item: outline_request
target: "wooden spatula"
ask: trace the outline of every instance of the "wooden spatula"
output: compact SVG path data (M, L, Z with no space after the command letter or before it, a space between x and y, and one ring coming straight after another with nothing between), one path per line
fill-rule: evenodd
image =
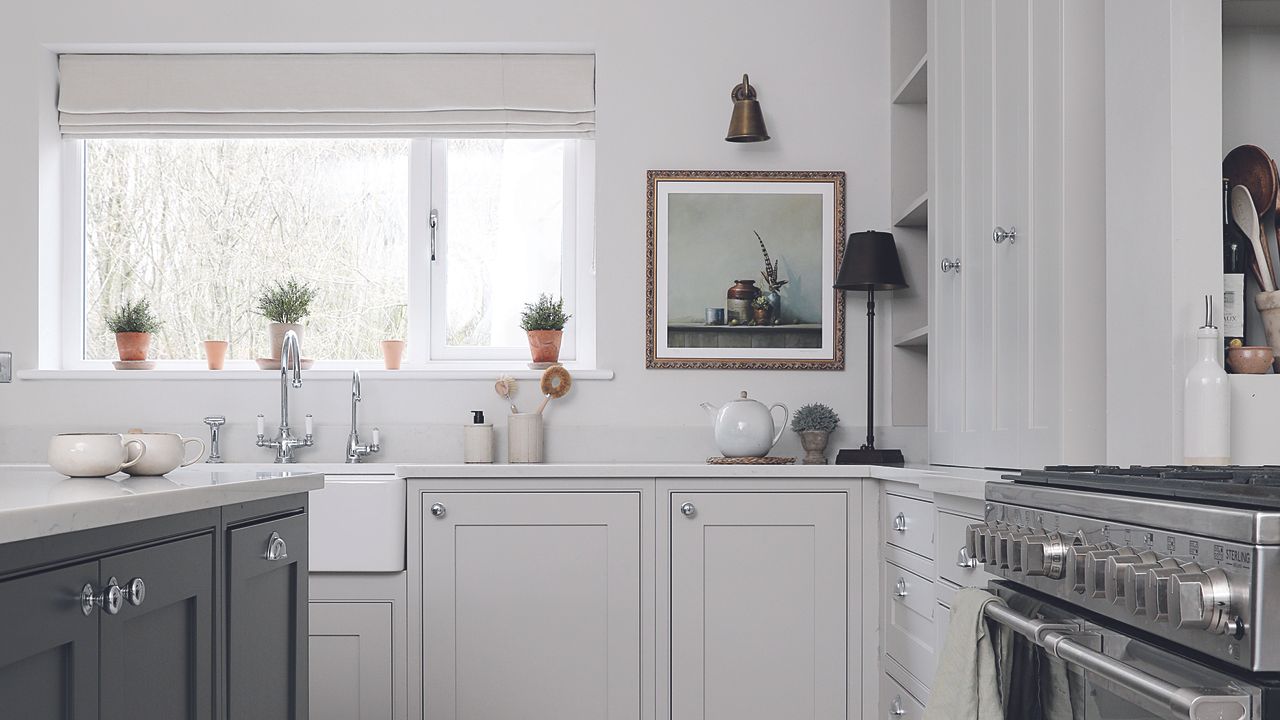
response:
M1248 189L1242 185L1237 185L1231 189L1231 212L1233 220L1250 240L1254 253L1257 278L1262 289L1269 292L1276 289L1275 282L1261 240L1261 233L1259 217Z

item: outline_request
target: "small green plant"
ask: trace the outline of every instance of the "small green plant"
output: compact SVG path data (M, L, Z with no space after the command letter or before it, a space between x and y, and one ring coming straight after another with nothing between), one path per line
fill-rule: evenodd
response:
M753 306L757 308L768 309L771 305L769 298L764 295L756 297L753 301Z
M794 432L816 431L831 432L836 428L839 422L839 417L830 407L821 403L813 403L802 406L793 417L791 428Z
M536 302L526 304L521 317L521 328L527 331L554 330L563 330L566 323L571 316L564 312L564 299L555 299L552 295L541 294Z
M147 298L135 301L127 301L113 312L106 320L107 328L113 333L156 333L164 324L153 314Z
M257 313L273 322L294 324L299 322L309 314L311 303L315 300L317 293L315 287L292 278L284 282L277 281L274 286L264 291L257 300Z

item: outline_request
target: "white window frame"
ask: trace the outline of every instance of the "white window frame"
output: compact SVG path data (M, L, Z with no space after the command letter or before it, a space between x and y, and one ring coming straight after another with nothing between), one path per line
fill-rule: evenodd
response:
M406 370L526 369L528 348L446 348L445 276L447 272L448 219L444 211L446 139L412 139L409 164L408 279L409 324ZM567 324L561 356L572 368L595 369L595 254L594 219L595 153L594 140L567 140L565 156L564 245L562 250L561 291L573 319ZM62 370L102 370L111 368L111 361L84 359L85 297L85 145L83 140L62 140L59 300L60 309L59 350L55 365ZM202 359L163 360L165 370L206 370ZM372 370L383 366L379 360L322 360L323 364ZM431 231L429 220L434 209L437 215L435 262L431 260ZM246 360L227 360L227 369L253 369L255 364Z

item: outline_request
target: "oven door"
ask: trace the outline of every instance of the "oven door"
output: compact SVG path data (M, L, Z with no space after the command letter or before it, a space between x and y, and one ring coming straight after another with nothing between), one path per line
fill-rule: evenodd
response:
M1023 592L1003 582L993 582L990 590L1006 601L1007 609L995 604L988 606L988 619L1011 629L1011 643L1003 654L1002 676L1007 678L1006 720L1263 720L1263 690L1238 676L1228 675L1086 619L1067 604L1060 605Z

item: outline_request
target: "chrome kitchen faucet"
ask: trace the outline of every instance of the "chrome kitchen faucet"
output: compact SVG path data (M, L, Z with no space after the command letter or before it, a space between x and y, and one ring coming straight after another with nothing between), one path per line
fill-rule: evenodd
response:
M361 392L361 378L359 370L353 370L351 396L351 424L350 431L347 441L346 462L352 464L360 463L362 457L380 451L379 430L376 426L372 431L372 442L368 445L361 445L358 432L358 406L362 399Z
M281 394L280 423L277 439L269 440L265 439L263 416L258 414L258 432L256 446L277 449L275 463L296 463L294 448L299 447L309 447L313 446L312 423L312 415L306 415L306 432L303 438L299 439L293 436L289 423L289 399L288 392L290 383L295 389L302 386L300 343L296 334L292 329L285 333L281 349L281 361L280 390ZM290 370L293 376L291 383L289 378Z

